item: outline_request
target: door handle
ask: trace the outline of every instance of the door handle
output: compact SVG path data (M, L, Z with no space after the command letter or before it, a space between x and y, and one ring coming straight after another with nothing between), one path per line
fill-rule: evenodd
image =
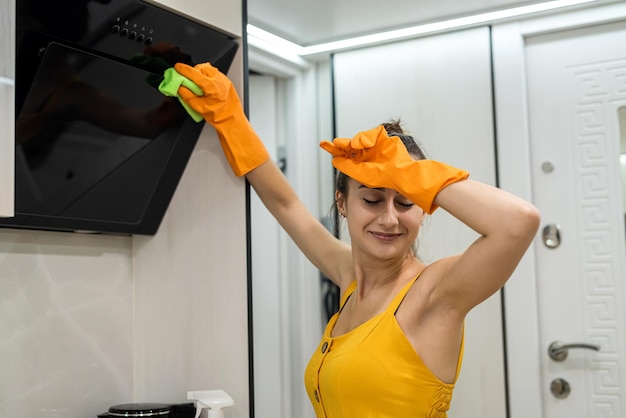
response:
M569 349L575 348L588 349L598 351L600 350L600 346L592 344L586 343L573 343L567 344L560 341L555 341L551 343L548 349L548 353L550 358L555 361L560 362L564 361L567 358Z

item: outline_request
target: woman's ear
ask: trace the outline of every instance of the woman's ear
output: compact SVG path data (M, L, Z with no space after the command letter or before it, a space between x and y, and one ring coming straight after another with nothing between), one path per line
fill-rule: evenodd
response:
M345 216L346 211L345 204L345 199L343 193L336 191L335 194L335 199L337 210L340 216L346 217Z

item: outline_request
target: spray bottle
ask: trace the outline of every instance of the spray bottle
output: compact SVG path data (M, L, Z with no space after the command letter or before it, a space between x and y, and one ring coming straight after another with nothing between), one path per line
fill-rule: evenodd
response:
M207 408L207 418L224 418L223 408L235 405L234 400L225 392L222 390L206 390L204 391L189 391L187 394L187 400L196 400L196 413L195 418L199 418L203 408Z

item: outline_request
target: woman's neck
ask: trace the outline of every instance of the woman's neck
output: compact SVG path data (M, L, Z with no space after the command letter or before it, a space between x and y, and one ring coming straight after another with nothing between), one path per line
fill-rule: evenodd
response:
M359 298L366 297L372 290L385 287L396 287L396 285L403 285L417 275L425 265L410 253L400 259L388 260L374 260L368 259L365 263L356 256L354 267L355 279L357 283L357 294Z

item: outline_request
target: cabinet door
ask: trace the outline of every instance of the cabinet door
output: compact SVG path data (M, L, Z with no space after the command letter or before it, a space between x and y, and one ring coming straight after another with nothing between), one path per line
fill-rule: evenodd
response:
M0 216L4 217L13 216L14 208L14 94L15 62L15 0L1 0L0 5L0 55L6 59L0 59Z

